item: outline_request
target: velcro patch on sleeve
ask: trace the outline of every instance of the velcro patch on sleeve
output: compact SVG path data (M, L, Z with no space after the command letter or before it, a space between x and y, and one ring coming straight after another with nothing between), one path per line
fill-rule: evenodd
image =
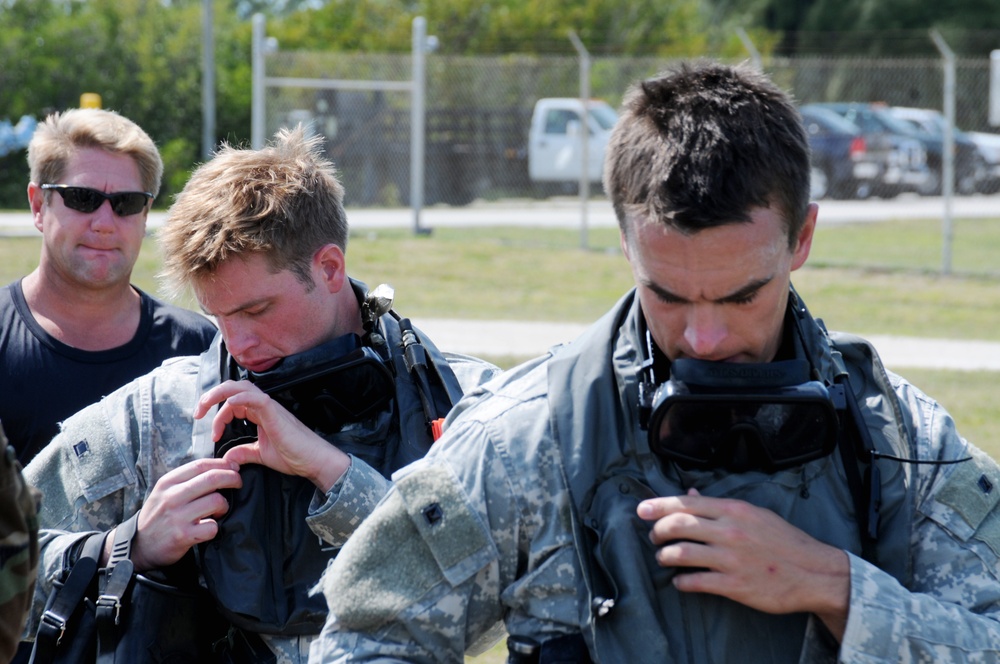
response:
M367 518L350 538L324 576L323 588L330 610L344 629L367 631L379 628L425 595L435 586L445 582L454 586L466 580L489 562L496 554L482 524L472 511L447 468L424 466L401 479L379 507Z
M67 438L72 450L68 456L78 478L83 495L88 502L94 502L135 481L134 474L127 464L117 443L107 421L100 417L102 410L101 406L95 405L69 418L63 425L59 438Z
M960 462L937 493L937 501L954 509L974 532L980 525L995 508L1000 500L1000 468L982 452L975 448L969 447L972 460Z
M448 468L444 466L429 466L404 477L396 484L414 526L428 546L441 572L451 585L457 585L479 570L485 563L497 554L482 522L473 512L460 488Z

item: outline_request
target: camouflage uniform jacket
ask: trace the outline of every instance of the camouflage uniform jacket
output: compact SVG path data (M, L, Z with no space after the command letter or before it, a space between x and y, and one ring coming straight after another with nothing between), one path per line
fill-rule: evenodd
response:
M445 433L426 457L394 474L394 487L323 576L331 616L310 654L310 662L374 661L457 662L494 642L504 631L540 640L587 631L586 589L574 534L570 478L574 471L556 437L549 384L550 364L573 345L511 370L464 399L450 414ZM942 466L906 464L905 498L910 516L907 583L849 551L851 581L849 618L840 648L815 618L804 621L801 633L790 635L802 643L799 662L1000 661L1000 469L995 462L961 438L944 409L902 378L890 375L904 427L913 446L909 455L922 459L956 459L972 455L970 462ZM637 341L623 325L613 338L614 378L622 395L635 395L637 362L627 367L620 361ZM606 423L594 437L600 444L614 446L616 426L626 428L625 436L641 435L628 416L635 408L622 397L617 411L600 415ZM748 647L725 661L770 661L768 649ZM657 657L669 662L676 653L658 653ZM579 356L606 362L600 353Z
M153 371L129 383L63 422L61 432L25 469L25 478L40 488L44 496L39 516L41 557L33 609L24 634L32 640L53 581L63 576L66 553L89 532L110 530L140 509L153 486L164 474L198 457L192 441L193 413L199 391L200 356L172 358ZM351 467L326 496L316 493L306 519L311 531L336 548L345 541L387 491L391 483L364 461L352 455ZM445 354L464 391L496 374L496 367L467 356ZM311 637L278 638L262 635L283 662L305 662Z

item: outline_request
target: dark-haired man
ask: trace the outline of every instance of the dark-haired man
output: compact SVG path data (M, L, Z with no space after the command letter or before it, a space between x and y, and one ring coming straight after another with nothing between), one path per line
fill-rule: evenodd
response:
M699 62L633 86L608 147L603 180L620 224L621 241L636 287L577 340L507 373L458 405L433 452L394 476L394 487L324 574L330 614L310 661L459 661L506 629L512 662L754 662L997 661L1000 656L1000 467L960 437L945 410L903 379L885 371L872 347L859 338L826 332L791 288L790 274L806 262L814 235L818 206L809 202L809 151L800 116L788 95L750 68Z

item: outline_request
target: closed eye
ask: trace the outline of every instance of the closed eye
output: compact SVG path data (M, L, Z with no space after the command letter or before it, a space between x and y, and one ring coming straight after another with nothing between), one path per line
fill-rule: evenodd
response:
M256 317L261 315L267 311L268 307L264 306L260 306L252 308L243 310L243 314L249 317Z
M764 286L768 284L772 278L768 277L753 282L724 297L712 301L716 304L747 305L753 303ZM662 303L670 305L679 304L688 304L688 300L669 291L656 284L646 282L645 287L652 291Z
M754 301L764 286L771 281L771 278L759 280L747 285L733 293L717 300L718 303L723 304L748 305Z
M756 298L760 290L755 290L754 292L737 296L731 296L723 299L720 303L727 304L744 305L751 304Z

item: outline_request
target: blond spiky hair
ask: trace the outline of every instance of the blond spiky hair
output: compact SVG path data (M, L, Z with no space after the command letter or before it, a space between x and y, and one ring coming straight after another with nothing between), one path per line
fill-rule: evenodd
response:
M332 163L321 155L322 136L309 137L301 125L292 130L283 129L276 133L274 140L261 150L240 149L224 143L214 157L195 171L169 211L167 220L157 235L164 257L163 277L167 289L177 294L201 278L210 274L224 261L232 257L255 253L264 254L275 271L290 269L305 283L311 283L309 268L314 251L332 242L346 251L348 228L343 205L343 190Z

